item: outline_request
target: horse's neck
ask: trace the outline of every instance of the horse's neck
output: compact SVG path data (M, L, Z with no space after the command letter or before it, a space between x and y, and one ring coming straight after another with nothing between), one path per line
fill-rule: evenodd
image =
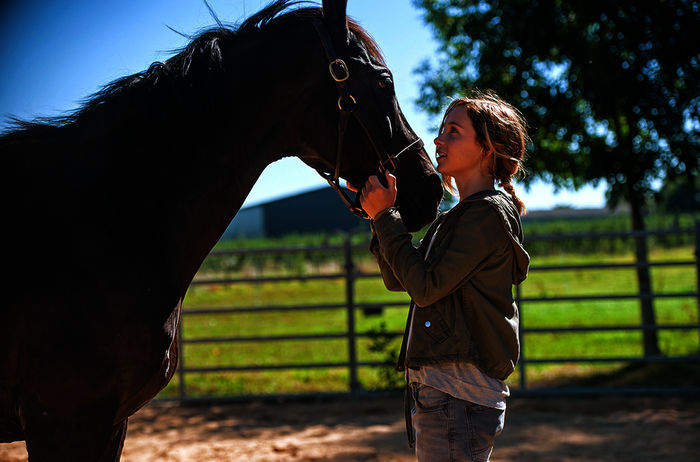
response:
M318 46L318 56L307 48L288 43L281 45L278 39L272 43L261 43L260 47L247 47L240 57L240 80L231 84L237 86L239 94L231 111L235 112L223 153L214 153L222 159L221 167L207 172L205 190L194 191L189 207L197 216L192 225L184 230L179 243L182 258L188 261L188 267L198 267L211 248L218 240L239 209L258 178L267 165L285 156L300 154L299 120L303 118L302 111L311 88L318 84L307 69L323 66L322 48ZM306 34L313 34L310 27ZM201 183L193 188L202 188ZM253 64L246 66L246 61Z
M175 276L181 286L188 284L206 256L220 238L231 220L238 212L255 183L264 169L274 158L266 156L259 152L251 153L240 151L232 147L228 154L237 161L228 168L222 168L217 172L210 172L204 180L201 176L191 184L192 190L182 196L182 201L169 209L170 216L166 220L177 225L169 231L173 233L173 263L178 272Z
M84 176L94 178L104 175L107 184L99 187L113 203L95 205L103 224L126 244L113 252L116 258L130 259L133 252L154 252L153 266L148 273L166 273L158 276L183 292L206 256L219 239L267 165L284 156L300 154L303 147L298 130L308 96L316 84L307 70L323 65L321 46L312 68L309 63L308 48L277 41L276 45L264 43L254 46L249 43L234 57L238 67L231 70L222 90L205 79L196 87L189 85L180 89L166 86L156 99L139 110L116 100L117 111L111 111L110 106L99 107L74 129L86 140L73 163L81 166L101 152L105 152L104 161L95 163L96 173ZM134 242L132 251L126 246ZM131 107L124 112L120 106Z

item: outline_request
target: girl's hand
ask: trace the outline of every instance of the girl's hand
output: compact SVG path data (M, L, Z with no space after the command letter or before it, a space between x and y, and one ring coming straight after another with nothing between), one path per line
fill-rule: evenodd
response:
M375 218L378 213L394 205L396 200L397 193L396 182L396 177L387 171L385 171L385 176L388 186L384 187L381 183L376 175L369 177L365 183L361 190L360 203L362 207L371 218ZM352 185L347 184L348 189L357 192L357 188Z

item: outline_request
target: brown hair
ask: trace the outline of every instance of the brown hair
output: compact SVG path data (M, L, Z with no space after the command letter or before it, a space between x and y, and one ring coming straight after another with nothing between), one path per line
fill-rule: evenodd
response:
M452 101L446 109L440 126L439 133L443 131L447 116L455 107L461 107L466 110L474 128L478 142L486 151L493 153L493 161L490 168L492 176L498 181L498 186L504 189L511 197L520 214L525 213L525 207L523 203L517 196L511 181L512 177L518 174L525 174L523 163L529 140L527 132L527 122L519 111L513 106L505 101L492 91L473 91L467 96L457 98ZM452 182L452 177L443 174L443 184L448 191L454 195L458 195Z

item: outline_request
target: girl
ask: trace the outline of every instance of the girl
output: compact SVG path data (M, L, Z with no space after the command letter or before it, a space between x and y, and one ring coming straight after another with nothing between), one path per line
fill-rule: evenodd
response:
M459 203L438 217L427 232L418 249L414 248L398 210L393 207L396 197L396 177L386 172L387 188L374 175L362 187L361 205L372 218L373 239L370 248L377 259L387 289L407 291L412 300L397 369L405 372L416 404L407 418L410 445L414 426L418 461L489 461L495 437L502 431L509 388L503 381L514 371L519 355L518 310L512 295L512 285L521 283L527 275L530 257L523 247L523 235L519 216L526 209L511 185L511 178L521 170L527 142L526 123L519 111L491 92L456 99L447 108L435 141L437 166L446 188L459 198ZM495 181L508 195L495 189Z

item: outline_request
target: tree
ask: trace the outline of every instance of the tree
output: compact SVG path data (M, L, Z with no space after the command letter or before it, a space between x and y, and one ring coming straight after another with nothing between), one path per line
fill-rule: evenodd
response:
M690 185L686 182L677 180L664 183L656 195L655 200L658 206L665 212L677 216L682 213L690 214L700 212L700 177L698 177L695 185Z
M622 199L629 203L633 230L644 231L645 205L653 195L655 183L683 178L693 192L698 174L700 83L700 2L688 0L658 0L649 2L533 0L414 0L442 46L436 59L423 62L417 71L422 77L423 83L418 105L433 114L441 113L448 98L473 88L491 89L521 109L531 126L532 148L527 165L531 179L540 178L560 188L576 188L604 180L608 183L607 200L612 208ZM655 330L645 330L644 349L646 356L660 353ZM650 269L643 267L637 270L640 292L651 294ZM644 298L641 307L643 324L655 325L652 299ZM637 238L636 252L639 261L646 261L646 239Z

